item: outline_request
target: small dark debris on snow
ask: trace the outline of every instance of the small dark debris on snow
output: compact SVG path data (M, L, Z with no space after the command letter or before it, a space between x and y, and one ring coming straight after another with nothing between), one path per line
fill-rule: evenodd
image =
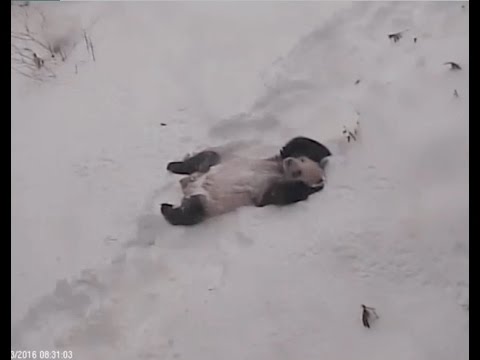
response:
M356 137L355 134L350 131L344 126L344 128L342 132L346 137L347 138L347 142L350 142L352 140L356 141ZM356 133L356 129L354 132Z
M364 327L369 328L370 328L370 323L374 320L379 318L379 317L375 311L375 309L371 307L368 307L362 304L362 306L361 304L363 310L362 313L362 320Z
M415 36L414 41L415 44L417 42L417 38Z
M36 53L34 51L33 56L33 60L37 68L40 69L44 64L44 60L42 58L38 57Z
M402 37L403 35L403 31L401 32L390 34L389 33L388 38L394 41L394 42L398 42Z
M454 91L454 97L458 98L459 96L459 95L456 89Z
M167 124L162 122L162 123L159 124L162 126L167 126Z
M445 65L449 65L451 66L451 70L460 70L462 69L461 66L454 62L447 62L443 64Z
M357 81L356 79L355 85L358 85L359 84L361 80L359 78Z

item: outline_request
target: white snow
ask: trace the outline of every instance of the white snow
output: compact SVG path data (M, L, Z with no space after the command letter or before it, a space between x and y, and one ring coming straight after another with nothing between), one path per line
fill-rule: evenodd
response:
M75 33L88 26L97 61L86 61L79 45L64 63L49 63L57 76L49 81L33 82L12 71L12 350L72 350L76 359L190 359L194 360L353 359L467 359L469 355L468 130L469 113L468 2L182 2L46 3L29 5L43 10L49 22L48 34ZM296 135L306 135L333 146L326 188L305 202L282 208L243 208L191 228L171 227L159 215L159 203L180 201L179 178L166 172L166 163L206 146L236 140L259 141L278 148ZM351 127L360 119L359 141L337 145L344 125ZM375 307L380 317L369 330L361 324L361 304ZM386 35L408 29L397 43ZM447 60L461 64L461 71L449 71Z

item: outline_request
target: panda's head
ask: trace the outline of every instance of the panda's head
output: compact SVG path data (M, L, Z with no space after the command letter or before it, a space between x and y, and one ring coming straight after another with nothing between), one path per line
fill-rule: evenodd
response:
M292 180L296 181L299 180L310 186L314 188L319 187L324 185L325 178L325 174L324 170L320 165L320 164L312 160L305 156L301 156L297 157L289 157L283 160L282 164L284 173L286 180Z
M304 137L296 137L291 140L281 149L280 154L282 161L282 165L285 176L287 180L299 180L313 188L323 187L325 179L325 168L328 158L331 154L328 148L314 140Z

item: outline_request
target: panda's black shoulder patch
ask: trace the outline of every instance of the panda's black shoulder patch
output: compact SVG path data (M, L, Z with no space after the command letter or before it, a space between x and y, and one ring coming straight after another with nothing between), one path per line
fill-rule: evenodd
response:
M261 207L269 205L286 205L295 203L301 201L306 200L310 195L323 189L324 185L318 186L314 188L309 186L301 181L282 181L278 182L275 182L270 185L262 195L261 199L255 206Z
M281 149L280 154L281 158L305 156L316 162L320 163L325 157L331 156L331 152L327 147L312 139L305 137L300 136L292 139Z

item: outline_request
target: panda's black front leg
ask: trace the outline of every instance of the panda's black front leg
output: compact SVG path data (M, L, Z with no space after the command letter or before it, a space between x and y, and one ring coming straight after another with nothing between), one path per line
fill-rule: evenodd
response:
M212 166L217 165L220 161L220 155L213 151L203 151L199 153L182 161L170 162L167 166L167 170L171 172L176 174L189 175L198 172L204 173L208 171Z
M161 211L163 216L170 224L175 225L194 225L199 223L203 221L206 217L206 211L204 205L202 201L201 195L196 195L191 197L183 199L180 207L174 207L173 205L165 203L161 204Z
M268 205L286 205L305 200L312 194L323 189L323 185L313 188L300 181L286 181L272 184L265 192L257 203L256 205L260 207Z

